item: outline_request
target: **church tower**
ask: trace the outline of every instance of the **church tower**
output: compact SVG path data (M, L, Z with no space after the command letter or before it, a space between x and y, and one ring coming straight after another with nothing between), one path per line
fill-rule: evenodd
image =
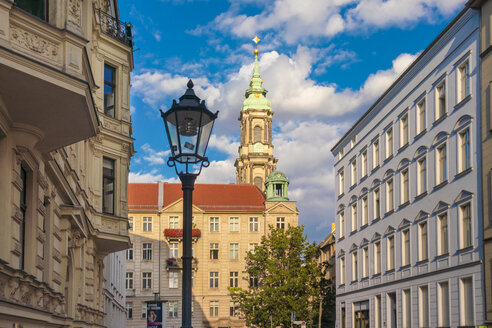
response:
M259 52L257 48L254 51L255 58L253 75L251 79L250 86L245 93L245 99L239 116L240 124L241 138L239 150L239 158L235 161L237 184L254 184L265 193L265 183L267 178L276 168L277 159L273 156L272 133L272 119L273 113L270 102L266 97L267 90L262 87L263 81L259 73L258 60L258 56ZM256 36L253 42L258 43L259 39Z

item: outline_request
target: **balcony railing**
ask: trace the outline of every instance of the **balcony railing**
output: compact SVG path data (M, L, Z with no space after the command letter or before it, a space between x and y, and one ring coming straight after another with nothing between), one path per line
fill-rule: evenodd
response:
M164 234L167 240L182 240L183 236L183 229L164 229ZM196 241L201 235L201 233L200 229L192 229L192 239Z
M166 269L168 270L172 269L177 270L181 270L182 268L182 259L180 258L168 258L166 261ZM198 260L197 258L193 258L192 261L192 266L193 270L197 270Z
M119 41L133 48L132 29L132 25L129 23L122 22L118 20L114 17L108 14L99 8L94 8L97 23L100 25L102 32Z

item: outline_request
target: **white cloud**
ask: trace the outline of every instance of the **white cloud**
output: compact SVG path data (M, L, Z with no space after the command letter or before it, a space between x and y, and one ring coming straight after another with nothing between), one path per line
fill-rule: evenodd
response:
M236 182L234 162L236 159L231 158L221 161L214 161L210 162L210 166L203 169L201 173L197 179L197 183L206 183L221 184L234 183Z
M153 35L157 42L158 40L158 43L161 39L161 35L160 31L155 31L153 34Z
M140 147L143 151L143 159L151 165L161 165L165 164L170 153L170 150L160 151L156 151L147 143L146 143Z

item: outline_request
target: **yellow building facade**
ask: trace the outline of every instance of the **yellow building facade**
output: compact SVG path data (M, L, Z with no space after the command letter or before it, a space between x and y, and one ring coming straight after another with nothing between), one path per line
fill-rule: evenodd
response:
M130 159L133 153L133 141L131 137L130 94L130 73L133 67L131 29L118 21L117 1L83 0L0 1L0 225L0 327L100 327L105 325L105 290L104 263L106 255L129 247L127 212L127 181ZM124 296L113 289L115 302L123 302Z

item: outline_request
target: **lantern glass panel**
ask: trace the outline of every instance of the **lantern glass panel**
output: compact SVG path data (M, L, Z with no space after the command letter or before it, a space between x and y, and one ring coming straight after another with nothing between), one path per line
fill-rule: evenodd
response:
M209 122L202 127L202 129L198 146L197 154L200 156L204 157L207 147L212 129L214 121L210 120Z
M178 143L177 128L171 121L167 120L166 121L167 127L169 134L170 140L171 145L170 145L173 156L175 156L179 154L178 149ZM173 116L173 114L169 115L172 116Z

